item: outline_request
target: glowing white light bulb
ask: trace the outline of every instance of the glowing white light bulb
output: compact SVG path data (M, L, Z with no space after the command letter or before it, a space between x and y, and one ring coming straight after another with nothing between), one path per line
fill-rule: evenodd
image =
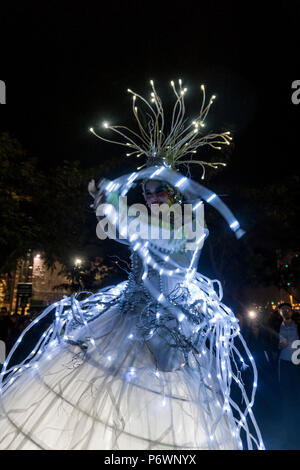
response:
M195 211L199 206L200 208L200 206L202 203L202 201L200 201L193 207L193 211Z
M239 226L239 222L238 221L234 221L234 222L230 224L230 228L232 228L232 229Z
M181 178L175 185L176 187L180 187L181 185L187 181L187 178L185 177Z
M133 234L132 236L131 234L129 241L130 239L130 242L135 240L139 237L138 236L137 234Z
M216 199L216 194L214 194L210 196L207 200L207 202L211 202L215 197Z
M142 245L140 244L142 243L138 242L134 245L133 250L134 251L138 250L138 248Z

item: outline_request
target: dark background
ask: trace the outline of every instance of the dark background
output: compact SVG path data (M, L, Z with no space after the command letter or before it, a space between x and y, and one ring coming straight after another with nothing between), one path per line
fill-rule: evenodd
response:
M118 152L123 157L122 149L102 143L88 132L90 126L96 127L105 120L115 123L125 123L130 113L130 97L126 91L128 87L147 96L150 90L149 79L154 80L167 105L172 96L169 80L182 78L189 91L186 101L192 112L200 103L200 84L205 83L209 95L215 93L217 98L207 124L232 130L234 136L235 148L230 172L241 179L255 179L262 182L295 172L298 157L297 125L299 121L300 107L291 103L291 85L299 73L298 28L300 7L297 1L263 2L213 1L209 2L189 1L179 3L167 1L155 2L129 1L99 2L97 7L88 2L73 3L55 2L39 4L27 3L22 6L1 6L1 56L0 79L6 82L8 103L0 108L0 130L7 130L20 140L26 149L39 158L41 166L47 167L64 159L79 159L87 165L96 165Z
M296 193L299 152L299 129L300 106L292 103L292 82L300 78L299 40L300 0L268 1L187 0L183 2L164 0L156 2L116 0L108 2L38 2L26 2L21 6L7 2L0 7L0 79L6 82L7 104L0 106L0 134L4 131L17 138L29 154L37 158L40 171L55 168L65 160L80 162L80 170L95 168L95 178L99 177L97 166L107 162L107 174L101 176L116 177L136 167L136 161L124 158L123 148L101 142L88 132L91 126L98 130L105 119L112 124L131 124L131 99L126 90L130 88L143 95L150 96L149 80L153 79L165 104L171 104L173 95L168 82L181 78L188 89L186 100L188 115L192 118L201 105L200 84L205 83L208 96L216 94L217 98L207 119L208 130L230 130L235 138L229 166L216 178L208 181L208 186L222 196L248 233L238 244L219 215L211 214L209 226L211 234L201 256L201 272L222 281L227 305L244 314L252 302L259 302L257 291L240 295L250 284L286 286L290 278L278 271L278 250L283 256L292 254L298 263L292 274L296 273L300 293L298 188ZM89 205L85 181L84 187L75 189L80 194L71 207L86 196L69 224L68 193L65 201L60 192L58 198L63 202L44 214L45 202L55 199L50 191L39 210L36 197L30 215L36 210L35 227L44 224L50 235L36 233L24 244L22 223L5 238L12 242L9 248L13 252L17 233L21 232L16 259L30 249L43 250L51 261L57 258L61 261L90 253L96 256L102 248L108 254L128 255L124 248L111 241L100 242L95 235L95 218L93 213L86 215ZM272 412L267 415L274 389L272 384L266 399L258 398L263 425L277 432ZM121 164L111 172L109 162L118 155ZM251 197L256 187L260 191L251 205ZM65 191L73 191L73 179ZM260 202L266 186L265 200ZM272 186L280 186L277 194ZM256 348L261 346L255 337ZM67 243L62 243L66 233ZM280 424L278 435L283 431Z

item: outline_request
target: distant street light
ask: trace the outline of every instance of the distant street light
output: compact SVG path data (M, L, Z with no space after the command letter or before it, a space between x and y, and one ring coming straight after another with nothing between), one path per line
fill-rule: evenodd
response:
M76 258L74 263L76 267L77 266L80 266L82 264L82 260L80 258Z
M257 316L257 312L256 312L253 310L252 310L248 312L248 316L252 319L256 318Z

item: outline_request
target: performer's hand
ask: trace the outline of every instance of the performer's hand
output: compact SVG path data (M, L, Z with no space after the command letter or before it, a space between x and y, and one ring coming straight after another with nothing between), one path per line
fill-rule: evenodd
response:
M96 187L95 180L93 179L89 182L88 187L88 191L93 198L95 198L97 196L97 192L98 192Z
M96 209L100 203L101 204L102 204L106 202L106 196L104 191L103 190L104 185L110 180L108 180L104 178L97 184L98 188L96 187L95 180L93 179L89 182L88 186L88 190L90 194L94 199L94 209ZM102 191L101 189L102 186Z

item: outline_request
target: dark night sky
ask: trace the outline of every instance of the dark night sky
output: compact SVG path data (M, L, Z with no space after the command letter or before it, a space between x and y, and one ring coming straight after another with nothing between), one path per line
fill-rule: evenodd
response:
M125 1L103 2L96 10L90 2L73 3L43 2L40 7L30 5L1 7L1 58L0 79L7 83L7 104L0 107L0 130L7 130L20 139L24 146L45 166L66 159L80 159L87 165L95 165L115 152L123 154L122 149L102 143L88 132L89 127L95 127L106 119L115 123L124 123L130 114L130 97L126 91L128 87L147 95L149 91L148 80L154 79L163 98L172 97L168 81L181 77L189 90L186 101L191 110L197 110L197 100L200 95L199 85L205 82L208 91L218 96L209 118L209 124L233 130L236 144L232 169L234 175L253 178L258 169L261 182L293 172L298 158L298 141L297 137L300 107L291 103L291 83L299 77L299 52L297 48L300 7L296 1L278 2L189 1L178 3L169 1L151 2Z

